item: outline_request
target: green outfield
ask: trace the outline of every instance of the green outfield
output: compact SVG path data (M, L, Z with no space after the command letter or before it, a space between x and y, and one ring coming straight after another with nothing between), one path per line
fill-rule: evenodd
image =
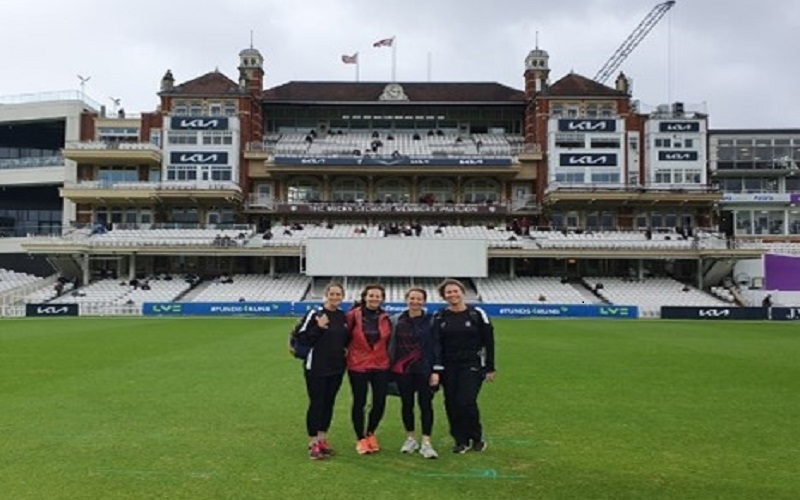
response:
M797 498L800 487L800 332L797 324L713 322L508 320L496 322L499 377L480 394L489 447L484 454L451 455L440 394L436 399L435 444L442 455L438 461L398 453L403 438L398 401L392 397L379 436L385 451L373 456L356 456L349 416L350 386L343 384L332 429L332 443L340 452L334 459L318 462L307 459L304 417L306 400L300 365L287 354L286 339L292 320L236 319L111 319L13 320L0 320L0 498L7 499L368 499L516 499L527 498L594 499L764 499Z

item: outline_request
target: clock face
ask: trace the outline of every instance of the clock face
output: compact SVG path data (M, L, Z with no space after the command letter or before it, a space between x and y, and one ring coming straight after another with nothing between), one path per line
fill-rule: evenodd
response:
M380 96L380 100L408 100L401 85L395 83L391 83L386 86L383 91L382 95Z

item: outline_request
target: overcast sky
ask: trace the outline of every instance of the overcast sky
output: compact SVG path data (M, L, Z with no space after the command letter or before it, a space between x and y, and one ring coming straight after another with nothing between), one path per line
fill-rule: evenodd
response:
M156 105L160 78L170 68L179 83L218 69L236 81L239 50L250 45L250 30L254 32L254 44L265 56L266 88L294 80L354 81L354 66L342 64L341 55L359 52L361 81L389 81L391 74L391 49L371 47L379 39L396 36L398 81L427 81L430 52L432 81L495 81L522 90L525 55L534 47L537 30L540 48L549 51L552 82L572 71L591 78L659 0L393 0L229 0L214 3L195 0L141 0L134 2L87 0L3 1L0 34L0 96L80 88L78 74L92 78L86 84L86 94L111 108L111 98L119 98L128 112L151 111ZM679 100L691 107L705 106L713 128L800 128L800 71L797 36L800 31L800 2L792 0L680 0L620 68L634 80L634 97L649 106Z

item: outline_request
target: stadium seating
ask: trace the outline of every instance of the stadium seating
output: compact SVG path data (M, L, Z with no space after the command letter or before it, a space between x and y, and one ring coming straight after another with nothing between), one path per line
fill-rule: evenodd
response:
M689 287L671 278L650 278L638 281L613 277L606 277L602 278L591 278L585 280L590 288L595 289L600 296L612 304L623 305L634 305L639 307L641 317L659 317L661 306L711 307L720 306L729 306L727 302L707 294L695 288ZM602 283L602 287L597 286Z
M562 283L560 278L554 277L533 277L495 278L483 278L475 280L477 290L483 302L492 303L503 303L508 304L517 303L582 304L602 303L601 299L594 297L587 289L584 294L569 283Z
M633 231L629 232L617 231L531 231L530 236L540 248L547 249L589 248L606 249L638 248L650 250L668 250L702 248L725 248L727 243L723 238L714 233L699 233L696 240L692 238L686 239L675 233L652 233L651 240L647 238L644 232Z
M262 246L298 246L302 244L309 238L374 238L385 237L385 233L376 226L366 226L338 224L329 229L323 225L306 225L300 230L294 229L290 226L276 226L272 228L272 238L268 240L262 240ZM490 248L535 248L535 243L528 238L517 236L503 228L490 229L484 226L423 226L420 238L478 239L487 241ZM390 237L406 237L401 235L395 235ZM356 231L360 229L365 229L363 233Z
M101 280L62 296L52 301L54 303L104 304L113 305L131 304L138 305L145 302L171 302L187 291L191 286L179 274L171 280L149 280L150 291L132 287L126 282L111 279Z
M765 243L764 247L768 253L797 255L800 255L800 242L796 243Z
M796 291L776 291L756 289L742 289L740 292L747 302L746 306L755 307L760 307L764 298L770 294L773 307L800 307L800 292Z
M187 299L192 302L236 302L243 298L246 302L261 301L298 301L303 299L311 282L311 278L300 274L283 274L273 277L262 275L235 275L231 277L233 283L222 283L219 279L199 285L197 293L188 294Z
M11 291L24 286L33 284L42 279L30 274L17 272L0 268L0 294Z
M89 246L139 246L143 245L162 246L243 246L254 233L253 229L116 229L105 233L91 235L88 240ZM224 242L219 240L227 238Z
M395 151L403 156L418 157L456 157L465 156L510 157L520 151L522 144L522 137L497 134L476 134L469 136L464 136L451 131L428 135L427 131L423 133L408 131L378 131L378 137L373 137L373 132L355 132L320 134L313 138L310 133L298 132L287 132L280 135L274 147L275 154L282 156L308 156L323 157L356 156L353 152L358 151L360 156L366 154L373 156L390 157Z

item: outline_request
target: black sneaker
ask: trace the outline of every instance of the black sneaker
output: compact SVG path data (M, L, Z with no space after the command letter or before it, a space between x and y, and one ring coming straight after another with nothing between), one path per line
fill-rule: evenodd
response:
M481 452L485 451L487 447L487 443L486 442L482 440L477 440L479 441L473 441L472 445L471 450L475 452Z
M452 448L452 452L458 454L463 454L467 452L470 448L471 447L467 444L457 444Z

